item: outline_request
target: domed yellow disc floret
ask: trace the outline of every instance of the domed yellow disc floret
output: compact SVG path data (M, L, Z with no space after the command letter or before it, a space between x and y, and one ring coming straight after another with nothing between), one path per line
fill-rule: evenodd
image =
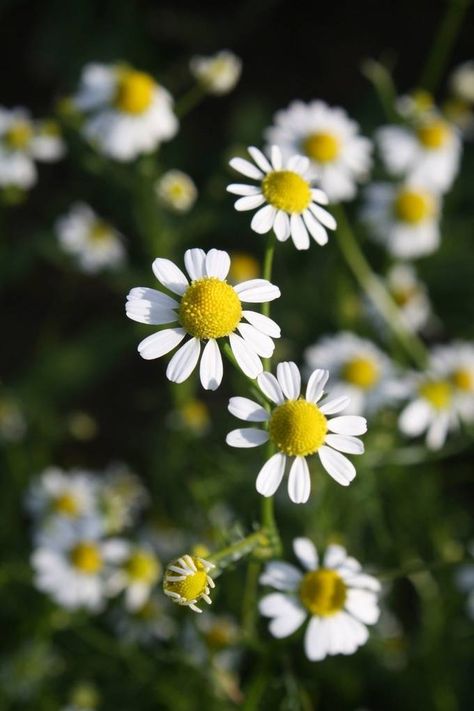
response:
M198 556L186 554L177 560L170 563L167 567L163 585L164 593L179 605L189 606L193 610L197 612L201 612L195 603L202 599L209 604L212 602L209 596L210 589L215 586L212 578L208 575L208 571L214 566Z
M140 114L146 111L151 104L155 87L155 83L152 77L145 73L133 70L124 69L119 72L115 102L115 106L121 111L132 114Z
M373 359L367 358L359 357L348 361L342 368L342 377L348 382L363 389L369 389L375 385L379 379L379 368Z
M469 391L474 389L474 372L466 368L459 368L453 372L452 377L452 381L455 387L461 390L465 391Z
M347 592L346 584L338 573L331 569L320 568L319 570L308 572L303 578L300 584L299 591L300 598L304 606L308 609L311 614L325 617L333 615L343 609L346 600Z
M191 283L182 297L179 310L180 323L189 334L200 339L212 339L226 336L233 332L241 319L242 309L240 300L234 289L224 281L214 277L205 277Z
M327 432L327 422L326 418L316 405L301 398L300 400L290 400L278 406L274 409L269 422L269 431L270 437L277 447L284 453L290 456L307 456L316 452L323 443Z
M450 383L446 381L438 380L440 381L433 381L425 383L419 388L420 395L426 399L435 409L442 410L447 408L451 402L452 394L452 387Z
M146 583L153 583L159 577L160 571L160 565L156 557L147 551L143 550L135 550L125 564L125 569L129 577L134 581Z
M103 563L101 553L97 545L92 542L80 542L70 551L70 559L74 567L83 573L88 574L94 574L101 570Z
M275 207L288 213L301 213L307 208L311 201L311 188L309 183L298 174L292 171L284 170L279 171L273 171L266 175L262 182L262 191L264 196L268 203Z
M394 203L394 210L396 218L401 221L415 225L420 223L433 215L434 209L433 199L429 194L411 190L403 190L398 193Z
M440 148L445 144L448 139L450 134L450 130L447 124L441 120L434 120L429 122L425 123L418 127L417 134L418 139L423 146L423 147L431 150Z
M52 503L52 508L54 512L61 514L66 516L73 517L77 516L79 512L79 506L76 498L72 493L65 492L54 499Z
M334 161L338 156L340 152L340 142L338 138L332 134L325 132L317 132L309 135L303 142L303 147L305 154L315 161L322 163L326 163Z
M31 124L26 121L17 121L10 126L5 135L5 141L10 148L17 150L25 149L33 137L33 130Z

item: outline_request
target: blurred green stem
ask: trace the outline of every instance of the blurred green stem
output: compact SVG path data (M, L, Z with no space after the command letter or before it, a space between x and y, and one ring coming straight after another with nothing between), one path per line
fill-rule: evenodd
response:
M265 548L268 546L268 539L264 531L260 530L234 543L207 557L207 560L212 563L217 567L219 572L240 559L254 552L258 547Z
M391 74L387 68L381 62L371 59L367 59L362 66L362 72L365 76L373 85L377 95L386 115L386 118L391 122L398 122L400 119L396 111L396 91Z
M176 102L175 111L176 115L181 119L199 104L205 97L207 92L201 83L197 83Z
M372 270L361 250L348 221L344 207L336 204L334 211L338 222L337 235L339 246L347 264L361 287L386 322L415 364L421 369L425 368L427 361L427 352L425 346L415 333L409 330L403 320L397 306L379 278Z

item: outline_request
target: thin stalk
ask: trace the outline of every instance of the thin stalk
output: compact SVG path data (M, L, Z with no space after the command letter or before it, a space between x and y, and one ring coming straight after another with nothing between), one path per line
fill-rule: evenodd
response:
M260 530L234 543L205 558L215 565L218 573L233 563L254 552L257 548L261 547L265 548L268 544L268 539L265 533Z
M451 560L433 561L427 564L420 562L413 563L395 570L378 574L377 577L381 582L388 582L402 577L406 577L420 573L429 572L451 566L457 566L465 564L472 564L472 556L468 556L459 560Z
M177 101L175 108L175 112L178 117L182 118L198 105L205 97L207 92L201 83L196 83L188 92Z
M245 638L249 641L253 640L255 636L256 620L256 602L258 586L258 582L260 571L260 562L257 560L250 560L247 567L247 572L242 603L242 627Z
M395 108L396 104L396 91L391 74L388 70L382 63L368 58L362 65L362 72L365 76L372 84L388 121L393 122L399 122L400 118Z

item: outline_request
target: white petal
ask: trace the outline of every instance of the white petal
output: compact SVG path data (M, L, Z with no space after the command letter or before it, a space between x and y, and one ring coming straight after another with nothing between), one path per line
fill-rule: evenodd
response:
M315 188L314 187L311 191L312 197L314 201L321 204L326 205L330 202L327 195L323 190Z
M199 339L195 338L191 338L188 342L181 347L174 355L168 365L166 373L167 378L172 382L177 383L181 383L185 381L193 371L197 364L199 357L201 348Z
M260 234L264 234L268 232L273 226L274 220L276 213L276 209L271 205L266 205L257 211L253 217L251 223L251 229Z
M300 215L293 213L290 217L290 230L293 242L295 246L298 250L305 250L309 248L310 244L308 233L305 227L302 219Z
M308 230L311 235L314 239L319 245L324 246L328 241L328 236L326 231L322 225L315 219L309 210L305 210L303 213L303 219Z
M227 436L226 441L229 446L243 448L249 448L259 446L268 441L268 433L264 430L253 428L242 428L231 431Z
M327 620L314 616L310 620L305 634L304 641L305 654L310 661L321 661L328 655L328 648Z
M440 449L444 445L449 429L449 413L440 413L433 421L427 431L426 444L429 449L434 450Z
M242 337L232 332L229 337L229 339L231 348L239 366L242 370L249 378L254 379L263 371L263 367L260 358Z
M289 217L286 213L281 210L279 210L276 215L273 226L274 231L276 236L278 240L282 242L287 240L290 234L290 221Z
M372 576L362 573L353 575L350 571L349 574L344 574L344 577L347 583L350 587L355 587L363 589L372 591L378 593L381 589L381 585L379 581Z
M356 474L355 468L349 460L343 455L327 446L321 446L318 451L321 463L329 475L337 482L343 486L348 486L354 478Z
M128 318L137 322L152 325L161 325L173 323L178 321L178 317L176 311L163 308L153 302L139 301L126 301L126 314Z
M228 253L222 250L212 249L207 253L206 260L206 265L205 265L207 276L211 277L215 277L222 280L226 278L230 268L230 257Z
M279 147L274 144L271 148L271 159L272 165L274 170L281 170L282 166L282 156L281 151Z
M335 230L337 226L336 220L334 218L328 211L312 203L309 208L313 214L320 223L328 229Z
M242 302L251 303L264 303L280 297L281 293L279 288L267 280L263 279L253 279L242 282L234 287L234 289Z
M335 449L342 452L359 455L364 453L364 445L361 440L355 437L345 435L331 434L333 435L326 435L325 442Z
M259 473L256 482L256 488L259 493L266 497L273 496L280 484L284 474L286 461L286 456L280 453L275 454L264 464Z
M275 347L272 339L259 331L252 325L244 323L239 323L238 330L246 342L248 342L255 352L260 356L265 358L269 358L272 356Z
M202 386L207 390L216 390L221 383L223 375L223 368L222 357L217 343L215 339L210 339L204 348L200 364L200 378Z
M279 616L284 614L288 607L288 603L293 599L288 596L280 593L271 593L266 595L260 600L259 607L260 614L267 617Z
M294 362L283 362L278 364L277 369L277 378L283 392L287 399L294 400L298 398L300 394L301 384L301 376L298 368Z
M264 570L259 579L260 584L270 586L278 590L293 592L297 589L302 577L301 572L294 566L282 561L272 561L267 563Z
M163 330L149 336L140 342L138 346L138 351L143 359L150 360L160 357L173 349L182 341L186 334L185 330L181 328L172 328Z
M291 467L288 482L288 493L291 500L295 503L305 503L309 497L311 488L310 477L307 463L305 457L296 457Z
M336 434L355 435L363 435L367 430L367 422L364 417L352 415L346 415L333 418L328 421L328 429Z
M316 548L311 540L307 538L301 537L295 539L293 542L293 549L296 555L304 567L308 570L317 570L319 561Z
M206 254L204 250L197 248L189 249L185 252L184 259L185 266L191 280L195 280L200 279L205 276L205 266Z
M174 263L167 259L161 258L156 258L152 265L153 272L162 285L174 293L179 295L183 295L189 283L185 275Z
M246 319L250 323L263 333L272 338L279 338L281 334L281 330L277 323L265 315L252 311L245 310L241 313Z
M329 371L324 369L316 369L311 374L308 381L306 389L306 399L311 402L317 403L322 396L324 391L324 388L329 377Z
M291 171L304 175L307 171L309 167L309 161L308 157L299 155L293 155L288 161L286 166L287 170Z
M292 634L302 625L307 615L307 613L295 602L293 602L293 609L285 611L284 615L272 619L269 625L269 630L273 637L280 639L280 638L284 638Z
M359 589L348 589L345 604L346 610L352 615L365 624L376 624L380 614L377 597L373 592Z
M267 158L262 151L257 148L251 145L248 149L249 154L250 154L258 167L265 173L272 172L272 167L269 162Z
M248 161L244 159L239 157L234 157L229 163L233 169L249 178L257 180L261 180L263 177L263 173L254 165Z
M261 192L260 187L251 185L239 184L229 184L226 189L230 193L242 196L256 195L256 194Z
M242 420L252 422L264 422L268 420L269 415L263 407L257 403L245 397L236 396L229 399L228 409L231 414Z
M342 546L338 544L330 544L326 549L324 559L324 567L334 569L343 566L347 558L347 553L346 549Z
M127 301L132 303L141 301L150 302L168 310L179 308L179 303L174 299L166 294L157 290L145 287L136 287L131 290L127 296Z
M265 202L265 198L261 193L256 195L244 196L238 199L234 204L234 208L238 211L245 211L254 209L261 206Z
M350 403L350 398L346 396L339 396L320 405L320 409L322 413L326 415L335 414L344 410Z
M406 405L399 418L399 425L402 432L409 436L417 436L426 430L431 418L431 406L424 400L418 399Z

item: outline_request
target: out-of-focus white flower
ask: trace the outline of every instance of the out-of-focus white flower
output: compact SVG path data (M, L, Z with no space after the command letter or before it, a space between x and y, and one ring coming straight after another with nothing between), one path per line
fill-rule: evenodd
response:
M426 287L418 278L415 270L413 266L408 264L396 263L389 270L386 277L386 285L388 290L398 307L402 318L410 329L414 331L420 331L427 323L431 314L431 305Z
M190 432L197 436L201 436L208 432L211 425L211 421L208 407L203 401L196 399L189 399L181 404L176 410L172 412L169 418L170 427Z
M210 57L198 56L193 57L190 62L190 70L192 74L210 94L222 95L231 91L237 83L241 75L242 63L239 57L229 50L223 50Z
M342 654L352 654L369 639L367 626L377 623L380 612L378 602L380 584L375 578L363 572L359 563L353 558L348 556L344 548L338 545L328 545L321 567L315 546L308 538L296 538L293 543L294 552L305 569L303 573L293 565L282 561L269 562L260 578L261 584L272 587L280 592L265 595L260 602L260 611L263 616L271 618L269 630L275 638L283 638L292 634L309 618L304 640L304 647L307 658L312 661L320 661L329 655Z
M56 467L49 467L33 482L27 494L26 505L37 522L49 523L58 519L71 522L76 521L82 518L95 519L99 517L97 506L97 483L91 473L83 470L72 470L68 473Z
M155 186L156 193L161 202L166 206L177 212L188 212L193 206L197 198L197 190L195 185L191 178L183 172L178 170L170 170L163 175L157 182Z
M327 195L331 203L354 199L356 192L357 182L366 179L370 170L372 145L368 139L360 135L358 124L349 118L346 112L341 108L333 108L321 101L314 101L307 104L296 100L286 109L276 113L273 126L266 130L265 136L269 144L279 146L286 160L296 154L302 154L309 158L322 189Z
M105 531L110 535L120 533L133 524L136 518L149 501L148 494L139 478L123 464L116 463L109 466L101 479L98 493L99 505L104 521Z
M111 612L110 620L120 640L130 644L150 644L160 640L168 640L176 633L176 623L166 610L163 601L163 597L160 592L160 596L152 595L142 606L135 610L129 610L119 605Z
M435 106L433 97L428 91L421 89L416 89L407 94L399 97L398 96L396 103L396 107L401 116L410 120L415 120L425 117L435 110Z
M270 161L258 148L249 147L248 151L255 163L239 157L233 158L229 163L235 170L245 176L258 182L258 185L231 184L226 187L230 193L241 196L234 204L235 210L242 211L258 209L251 221L251 229L262 235L273 229L278 241L286 241L290 235L297 250L309 249L310 243L310 234L320 246L327 244L328 238L326 228L332 230L336 229L336 222L333 216L320 206L329 203L325 191L311 187L315 171L311 170L309 158L301 155L294 155L283 160L280 148L272 145Z
M162 141L170 140L178 131L178 122L173 111L173 99L165 88L157 84L150 75L121 64L109 65L93 63L85 66L77 94L73 98L73 105L86 115L83 131L85 136L99 151L116 160L129 161L144 153L148 153L156 149Z
M163 588L165 594L174 602L182 606L186 606L195 612L202 613L201 609L196 606L201 599L211 605L210 590L216 586L209 572L215 565L197 556L186 554L168 564L164 577Z
M63 250L73 256L77 262L80 269L87 273L96 273L104 269L115 269L125 261L125 251L121 241L121 236L111 225L100 219L88 205L81 203L77 203L72 206L68 214L61 216L56 222L56 232L59 243Z
M251 254L238 251L231 251L231 265L229 273L229 281L234 284L244 281L259 278L261 273L261 269L259 261Z
M445 379L451 384L453 403L461 418L468 423L474 422L474 344L470 342L456 341L451 344L435 347L431 353L430 364L430 369L440 377Z
M365 189L365 203L360 216L367 224L374 239L383 244L389 253L398 258L410 259L432 253L439 247L440 239L439 223L441 204L438 194L429 187L412 182L399 185L388 183L374 183Z
M115 561L118 565L117 569L110 575L107 585L108 593L115 596L123 591L125 595L125 607L131 611L136 611L142 608L148 600L161 575L162 569L161 563L150 546L145 544L132 545L124 540L121 552L117 554Z
M451 76L449 84L452 92L456 97L470 104L474 104L474 60L470 60L456 67Z

